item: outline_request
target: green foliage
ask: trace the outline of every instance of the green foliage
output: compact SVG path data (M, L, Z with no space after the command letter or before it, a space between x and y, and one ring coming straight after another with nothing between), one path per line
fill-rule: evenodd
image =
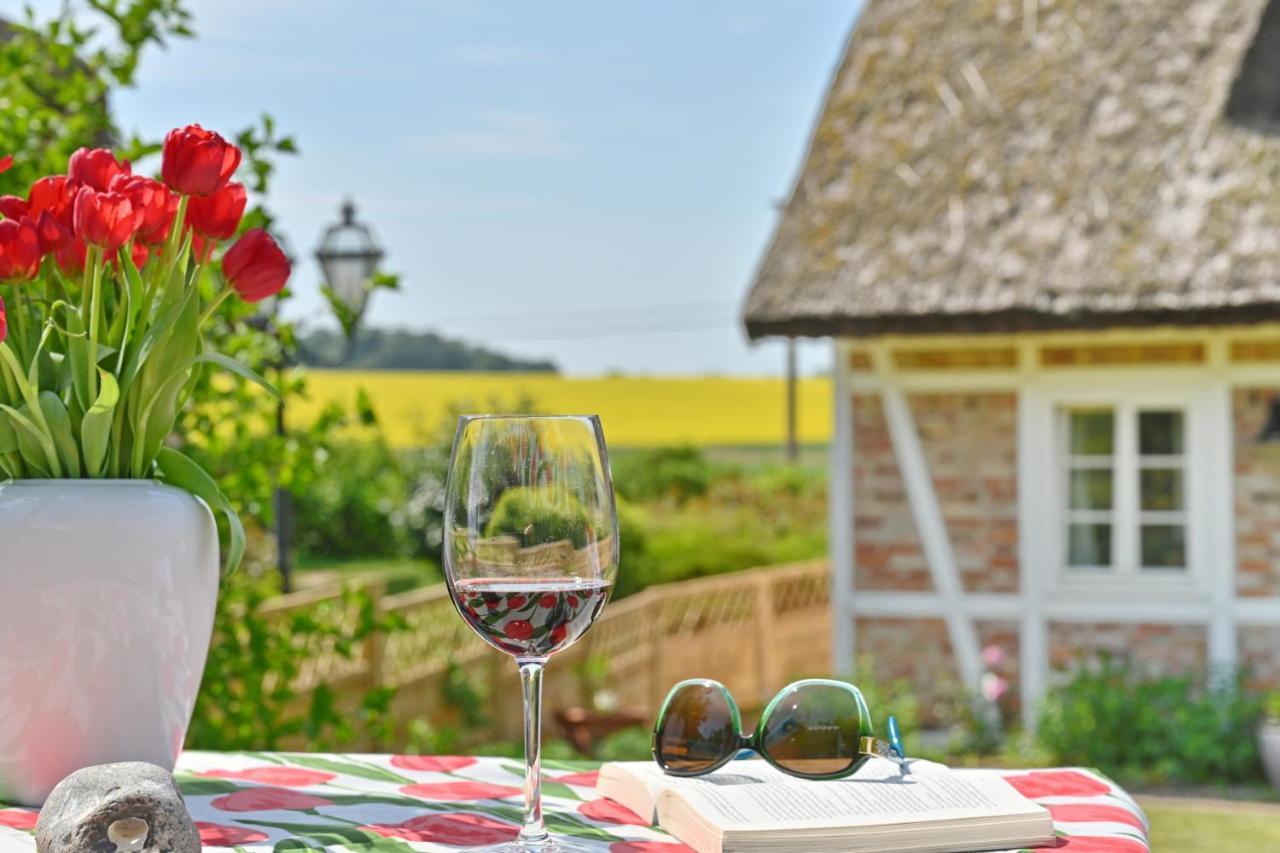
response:
M329 445L322 456L314 462L305 488L295 490L297 543L303 553L334 559L381 557L412 557L422 552L421 525L413 525L408 517L407 506L414 478L402 459L378 437L364 441L346 441Z
M1151 677L1133 666L1105 656L1094 665L1081 668L1066 683L1050 691L1041 710L1037 737L1056 763L1092 765L1123 780L1151 783L1171 782L1221 784L1257 781L1262 773L1254 734L1261 715L1261 698L1249 692L1241 680L1209 688L1208 677L1177 676Z
M350 347L343 334L326 330L313 331L300 339L302 358L310 366L361 369L471 371L489 371L556 372L555 364L549 361L521 359L445 337L435 333L393 329L365 329L360 332L354 345Z
M582 547L586 542L591 523L588 513L579 501L560 490L551 488L518 486L505 489L494 507L486 532L487 536L515 535L524 547L565 539L572 541L575 547Z
M389 745L394 723L388 715L392 691L383 688L364 693L354 710L329 688L322 686L301 701L292 685L302 665L312 658L319 647L330 644L338 655L352 659L372 632L397 630L397 625L377 615L375 603L366 591L350 589L339 599L283 614L263 613L263 605L280 592L276 581L243 571L224 580L219 599L211 648L187 741L190 748L269 750L302 743L309 750L334 749L364 740ZM347 630L342 615L354 606L361 613L354 630Z
M863 656L856 662L854 674L846 679L856 685L862 693L872 717L876 735L880 737L887 737L887 721L889 716L896 716L907 754L916 755L920 751L918 738L921 715L921 710L913 687L909 681L904 679L884 679L877 676L874 658Z
M625 500L619 502L619 522L622 553L616 596L626 596L656 584L820 557L826 552L826 506L824 473L819 471L789 471L767 468L753 471L729 466L719 466L704 496L669 497L641 504ZM615 486L624 495L628 493L626 467L615 475Z
M621 730L602 739L597 747L595 757L601 761L635 761L650 760L652 756L651 746L652 734L648 728L637 726Z
M615 453L612 460L616 491L627 499L636 501L672 500L680 504L692 498L705 496L715 480L733 469L710 462L699 448L688 445L673 447L664 447Z
M88 0L82 3L63 3L55 16L40 22L28 7L24 21L6 24L0 45L0 152L15 154L14 170L4 176L0 191L25 195L25 188L40 176L62 172L71 153L81 146L109 146L122 141L108 107L112 90L134 86L139 62L149 48L166 46L171 38L191 37L191 17L182 0ZM155 149L155 145L135 138L125 145L126 156L135 157Z

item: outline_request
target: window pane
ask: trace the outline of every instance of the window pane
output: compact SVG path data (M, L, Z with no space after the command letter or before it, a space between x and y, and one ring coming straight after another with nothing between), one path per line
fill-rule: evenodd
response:
M1111 410L1077 410L1069 413L1069 443L1070 453L1074 455L1111 455L1113 451L1114 415Z
M1112 508L1112 470L1108 468L1101 469L1074 469L1069 472L1069 494L1068 505L1070 509L1101 510L1108 510Z
M1069 566L1095 567L1100 566L1111 566L1111 524L1068 524L1068 549L1067 560Z
M1146 468L1140 472L1141 510L1164 511L1179 510L1183 508L1183 473L1181 469L1161 468Z
M1169 569L1182 569L1186 566L1185 549L1185 531L1182 525L1141 525L1141 544L1142 566L1146 568Z
M1183 453L1183 414L1177 411L1147 411L1139 413L1139 454L1144 455L1177 455Z

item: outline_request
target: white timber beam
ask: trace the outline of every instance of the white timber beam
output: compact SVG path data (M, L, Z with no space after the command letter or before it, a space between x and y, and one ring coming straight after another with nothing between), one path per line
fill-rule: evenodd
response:
M977 689L981 675L980 646L975 624L961 609L964 592L945 523L912 414L904 393L894 380L894 373L889 351L879 346L872 349L873 365L884 381L881 394L887 426L920 541L936 593L947 606L943 616L961 679L971 689Z
M829 489L830 596L832 611L832 670L839 675L853 677L856 660L855 648L856 638L854 605L855 564L854 517L854 452L853 403L851 381L850 348L847 342L837 339L833 345L834 426L830 454L831 475Z
M1037 545L1047 533L1043 528L1046 523L1046 508L1038 498L1037 472L1040 460L1034 458L1032 438L1051 428L1042 416L1034 388L1034 378L1038 369L1038 349L1032 341L1022 341L1019 347L1019 371L1023 383L1017 399L1017 500L1019 589L1022 605L1019 633L1019 683L1023 728L1033 733L1037 723L1039 706L1047 689L1050 665L1047 620L1044 607L1045 567L1039 562Z
M1206 549L1212 556L1208 569L1211 613L1208 626L1207 651L1209 664L1218 676L1231 681L1237 664L1237 635L1235 606L1235 593L1237 561L1234 496L1234 434L1233 393L1230 378L1230 356L1227 339L1213 336L1206 344L1206 352L1213 378L1209 390L1207 439L1209 446L1206 469L1210 474L1208 507L1212 517L1204 528L1209 538Z

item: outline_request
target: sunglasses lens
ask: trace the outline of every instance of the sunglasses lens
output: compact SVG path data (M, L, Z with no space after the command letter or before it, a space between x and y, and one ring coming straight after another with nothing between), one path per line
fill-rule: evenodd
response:
M677 772L694 773L708 770L721 760L736 750L738 741L733 712L727 695L719 687L703 684L689 684L678 689L670 698L659 721L655 737L657 759L666 769Z
M865 703L856 688L826 684L802 684L790 688L770 707L766 719L762 720L761 749L780 767L799 776L823 776L848 770L864 758L859 752L860 737L870 733L870 722Z

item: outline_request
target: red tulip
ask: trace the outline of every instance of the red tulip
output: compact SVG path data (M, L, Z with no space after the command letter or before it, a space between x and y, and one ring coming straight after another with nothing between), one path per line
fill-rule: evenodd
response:
M73 208L77 188L66 176L49 176L38 180L32 185L28 195L28 214L34 217L47 210L61 224L70 229L73 224Z
M71 243L74 237L71 231L59 222L47 211L41 211L37 217L27 217L36 229L42 253L47 254L53 253L63 248Z
M264 229L252 229L244 234L223 256L222 269L231 285L246 302L254 303L275 295L283 289L291 272L290 262L273 238Z
M128 175L132 170L128 161L119 162L112 151L105 149L95 149L81 148L71 155L68 166L68 178L73 184L87 186L101 192L107 191L115 177L122 174Z
M38 273L42 255L36 229L29 220L0 220L0 280L31 280Z
M186 195L210 195L225 186L239 166L241 159L241 151L220 135L193 124L184 128L172 130L165 138L163 147L162 176L165 183L176 192Z
M75 235L87 244L114 252L133 235L139 223L141 211L135 209L130 199L126 194L118 192L98 192L88 187L82 187L76 197L74 211Z
M134 265L137 269L141 270L150 256L152 249L144 244L134 242L129 253ZM113 253L107 259L108 264L114 269L118 267L118 253ZM83 261L80 269L83 271Z
M71 278L76 278L83 273L86 263L86 247L83 241L79 239L73 239L70 243L55 252L55 261L63 274Z
M211 257L216 244L214 241L206 239L198 233L191 232L192 241L191 254L196 263L201 264L207 263Z
M167 236L177 209L178 200L161 182L141 175L120 174L113 179L109 187L110 191L122 193L128 196L140 218L137 230L141 242L154 245L163 243Z
M195 231L212 240L219 241L228 239L236 234L246 205L246 191L243 185L233 181L214 193L203 197L198 196L192 198L189 206L188 219Z
M6 219L20 219L28 213L28 207L25 199L10 195L0 196L0 214Z
M5 155L4 157L0 157L0 173L3 173L11 168L13 161L13 155ZM2 339L3 335L0 335L0 339Z

